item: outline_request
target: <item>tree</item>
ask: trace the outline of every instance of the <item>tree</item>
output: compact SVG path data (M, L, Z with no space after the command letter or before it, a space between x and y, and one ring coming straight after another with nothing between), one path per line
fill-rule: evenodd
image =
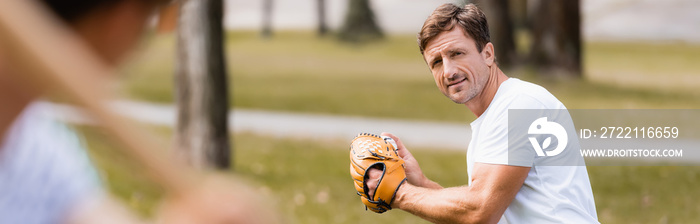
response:
M360 42L383 38L383 33L381 29L376 23L374 13L369 4L369 0L349 0L348 11L345 17L344 23L340 30L339 35L341 40L353 42Z
M178 32L178 43L176 73L176 90L178 113L176 140L178 151L191 164L195 167L202 168L206 167L223 169L231 166L230 157L229 138L227 126L228 100L226 70L223 37L223 0L185 0L181 4Z
M272 21L273 1L274 0L263 0L263 11L262 16L263 14L262 23L262 30L261 34L263 38L270 38L272 35L272 29L271 25Z
M328 28L326 23L326 19L325 12L326 12L325 7L325 0L317 0L317 7L318 23L318 27L317 31L319 36L324 36L328 33Z
M545 70L555 72L560 75L578 77L582 76L581 61L581 36L580 7L579 0L539 0L534 2L534 6L530 12L533 42L531 47L529 61L536 67Z
M507 68L512 66L517 57L514 39L514 28L510 11L509 0L473 0L472 2L478 6L484 13L486 15L489 27L491 40L494 46L495 53L499 66Z

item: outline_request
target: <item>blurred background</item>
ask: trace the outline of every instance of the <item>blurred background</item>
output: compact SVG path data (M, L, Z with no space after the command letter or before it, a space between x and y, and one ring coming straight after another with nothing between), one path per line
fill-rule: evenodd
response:
M357 132L389 130L403 138L428 177L447 187L467 184L465 153L469 136L468 125L475 117L464 106L454 104L439 92L418 49L415 36L432 10L444 3L466 4L466 1L406 0L224 0L222 24L225 79L218 80L227 94L218 105L229 105L230 155L230 165L219 169L242 176L257 184L259 190L275 199L276 205L290 223L427 223L400 210L380 215L365 211L356 194L348 174L348 144ZM499 64L507 75L536 83L545 87L571 109L698 109L700 105L700 63L700 13L700 2L692 0L571 0L499 0L476 2L487 14ZM700 197L700 168L693 166L595 166L588 168L601 223L691 223L700 221L700 204L695 199ZM185 63L178 50L186 47L186 32L178 29L178 15L185 13L176 5L155 16L147 36L138 49L119 69L124 75L116 86L122 98L118 110L143 122L144 128L153 129L165 138L174 139L178 128L175 121L179 82L175 74ZM79 125L106 183L125 203L144 216L151 215L162 193L152 182L140 175L139 168L104 141L107 137L97 127Z

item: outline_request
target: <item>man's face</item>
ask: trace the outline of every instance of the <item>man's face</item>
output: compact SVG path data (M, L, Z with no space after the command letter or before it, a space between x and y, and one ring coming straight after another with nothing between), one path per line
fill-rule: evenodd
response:
M432 73L438 87L442 93L456 103L463 104L469 101L482 92L489 77L489 68L483 54L478 51L474 40L466 35L461 27L457 26L450 31L445 31L427 43L424 53L424 57Z

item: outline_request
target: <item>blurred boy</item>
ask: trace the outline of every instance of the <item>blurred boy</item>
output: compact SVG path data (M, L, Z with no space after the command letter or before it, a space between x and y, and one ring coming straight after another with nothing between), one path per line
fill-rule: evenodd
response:
M22 76L6 59L13 57L0 49L0 135L2 139L0 143L0 223L133 223L138 221L117 203L113 201L103 189L81 143L75 133L62 124L53 120L48 106L40 102L41 93L25 87L15 79ZM138 41L150 16L156 8L165 4L165 0L43 0L46 6L58 16L101 59L109 65L115 65ZM202 223L237 222L249 223L257 217L241 208L254 206L236 204L231 190L214 184L207 190L196 191L171 201L165 206L161 216L167 223L179 222Z

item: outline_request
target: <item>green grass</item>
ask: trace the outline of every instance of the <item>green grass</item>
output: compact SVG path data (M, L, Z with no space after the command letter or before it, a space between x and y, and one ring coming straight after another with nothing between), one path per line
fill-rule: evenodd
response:
M257 32L238 32L228 33L227 46L231 99L233 107L317 113L353 115L407 119L466 122L474 117L464 106L454 104L439 92L417 49L414 36L389 36L387 40L364 45L342 44L332 38L319 38L310 32L278 32L273 38L266 40L258 38ZM700 104L700 92L694 90L700 79L695 78L700 65L694 62L700 55L700 46L680 44L602 43L586 43L584 58L586 76L585 80L552 80L538 77L534 72L523 69L505 72L509 75L543 85L570 108L698 108ZM129 97L156 102L172 102L173 92L173 78L174 38L170 36L156 36L143 44L143 51L126 64L123 69L127 76L122 83L124 94Z
M235 139L234 172L255 182L258 189L271 195L283 216L290 223L428 223L405 212L398 210L379 215L365 210L355 193L348 172L347 142L330 141L318 142L303 140L279 139L249 134L236 134ZM696 200L700 195L696 188L700 182L700 167L643 166L627 167L593 166L588 168L599 217L601 223L695 223L700 221L700 205ZM141 175L140 168L123 155L114 151L103 134L93 128L81 128L91 149L91 154L112 192L140 214L151 217L155 205L162 195L162 191ZM412 149L427 176L445 186L457 186L467 184L465 153L456 151Z
M700 221L700 205L695 199L700 196L697 186L700 182L700 167L652 166L636 166L614 167L598 166L589 168L589 173L596 203L599 220L603 223L696 223Z
M662 43L652 44L636 42L628 43L586 43L584 50L589 53L584 54L584 60L588 79L597 82L602 82L621 86L643 88L668 92L687 92L700 93L697 88L700 84L700 66L697 62L700 57L700 45L695 45L683 43Z

